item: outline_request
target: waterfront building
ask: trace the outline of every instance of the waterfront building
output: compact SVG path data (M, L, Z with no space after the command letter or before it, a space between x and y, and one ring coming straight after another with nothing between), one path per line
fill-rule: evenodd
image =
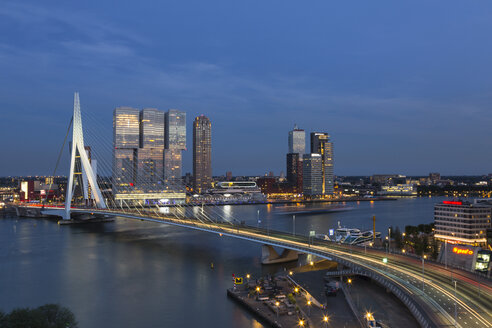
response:
M405 175L393 174L375 174L377 175L372 175L370 179L372 183L382 185L388 185L405 184L407 179Z
M164 160L165 130L164 121L165 113L154 108L145 108L140 113L140 147L137 152L137 188L143 192L154 192L162 189L163 164Z
M140 137L140 148L151 148L164 149L165 143L165 114L164 112L154 108L145 108L140 113L140 125L139 129Z
M181 171L182 167L182 151L186 149L186 113L175 109L170 109L165 115L165 144L164 167L164 176L165 180L173 184L180 185L182 175Z
M202 115L195 118L193 125L193 173L194 181L193 188L196 193L201 193L207 190L211 187L212 181L211 145L211 122L206 116Z
M193 198L192 201L201 203L205 202L208 203L224 203L261 202L266 201L266 197L262 193L255 181L220 181L214 184L214 188L209 190L206 194L203 194Z
M303 172L302 168L303 163L302 160L302 156L298 153L287 153L287 180L291 185L295 187L295 192L302 193L303 183Z
M486 238L486 230L491 227L491 222L492 204L486 201L476 200L473 203L464 201L444 201L435 205L434 210L435 232L435 238L442 241L455 244L464 244L478 246L485 246L487 241Z
M150 204L159 203L165 200L166 203L182 203L185 199L185 193L181 186L176 186L173 180L181 178L181 152L184 148L186 135L181 131L185 129L180 112L175 110L165 113L154 108L146 108L141 111L128 107L119 107L114 110L113 121L114 144L113 151L113 194L115 201L120 203L124 202L128 204ZM172 179L166 181L165 176L166 171L165 162L167 166L167 172ZM166 139L170 135L171 143ZM164 149L168 144L171 149ZM168 121L170 125L171 129L168 129Z
M30 180L26 181L20 181L19 184L20 193L19 198L20 201L31 201L52 200L60 196L61 192L58 184L48 184L41 181L35 180Z
M321 155L322 167L322 195L332 195L334 192L334 172L333 145L329 138L328 133L312 132L310 136L311 146L311 153L316 153Z
M299 129L296 124L293 130L289 131L288 140L288 153L295 153L300 154L300 155L302 159L302 156L305 152L305 132L303 129Z
M395 186L383 186L382 185L381 190L382 191L377 194L383 195L404 196L417 196L417 189L415 185L413 184L398 184Z
M441 176L440 173L433 172L435 173L429 173L429 180L431 184L436 184L441 180Z
M140 134L140 113L138 109L127 107L117 107L113 113L113 171L112 169L113 194L132 192L135 186L137 171L137 151L140 144L139 140Z
M322 155L317 153L310 154L303 154L303 192L304 196L311 197L315 197L323 195L323 168Z
M292 186L293 192L298 193L302 193L303 186L302 185L302 162L303 156L305 152L305 132L303 129L299 129L296 124L293 130L289 131L288 142L288 148L289 152L286 157L287 161L287 166L286 170L287 174L287 182Z
M263 176L265 177L260 177L255 180L262 193L266 195L270 198L280 198L282 199L295 197L294 191L294 187L290 183L286 182L282 182L277 178L273 176Z

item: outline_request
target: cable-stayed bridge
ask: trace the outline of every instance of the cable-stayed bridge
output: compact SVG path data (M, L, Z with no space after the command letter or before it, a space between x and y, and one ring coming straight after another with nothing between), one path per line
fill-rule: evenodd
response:
M424 259L395 254L389 254L380 250L340 244L333 242L314 239L308 236L250 226L235 218L226 216L214 206L208 206L207 211L187 204L175 204L163 212L161 206L121 201L115 201L107 189L115 184L110 173L114 164L103 156L97 157L98 172L108 172L109 174L97 174L87 154L83 131L79 97L77 92L74 99L70 164L70 169L64 206L45 205L41 210L43 214L59 216L64 220L70 220L73 215L109 216L155 222L216 234L220 236L245 240L263 245L263 257L264 262L280 260L271 247L278 247L286 250L283 255L288 259L297 252L311 254L324 259L335 261L348 267L359 274L370 277L385 287L404 303L423 327L492 327L492 288L490 280L469 272L448 269L438 263L426 262L424 271ZM92 133L86 133L86 137L91 138L91 148L99 142L107 145L101 148L109 151L113 147L108 139L98 135L105 127L96 127ZM160 186L165 186L171 190L185 190L186 186L176 182L166 180L163 176L159 176ZM72 201L76 185L91 192L83 192L85 202L82 204ZM139 181L139 185L148 186L148 190L156 188L155 176L152 182ZM97 119L90 123L99 124Z

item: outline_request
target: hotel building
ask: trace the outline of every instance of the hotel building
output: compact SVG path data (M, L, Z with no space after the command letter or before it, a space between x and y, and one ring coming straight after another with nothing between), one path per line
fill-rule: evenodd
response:
M434 238L454 244L463 244L477 246L485 246L487 242L486 237L487 229L491 229L491 221L492 205L486 201L475 200L474 203L462 201L444 201L435 205L434 210L435 232Z

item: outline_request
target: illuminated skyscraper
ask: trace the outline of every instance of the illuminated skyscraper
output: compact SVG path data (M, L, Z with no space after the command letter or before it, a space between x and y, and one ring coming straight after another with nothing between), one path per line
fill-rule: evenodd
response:
M288 153L296 153L300 154L300 157L302 161L302 156L305 152L305 131L302 129L298 129L297 125L295 125L293 130L289 131L288 144L289 149Z
M294 191L301 194L303 187L302 177L303 175L303 156L305 152L305 131L298 128L296 124L293 131L289 131L288 142L288 148L289 152L287 155L287 179L290 184L294 187Z
M323 181L322 174L322 156L319 154L314 153L310 154L303 154L303 194L310 197L323 195L322 185Z
M164 119L165 113L156 109L149 108L143 109L140 113L140 147L137 153L137 185L139 189L145 192L151 192L156 191L162 188L163 167L164 157L164 141L165 132Z
M211 122L206 116L202 115L195 118L193 125L193 165L194 187L195 192L201 193L211 187L212 179L211 149Z
M135 204L155 204L164 199L171 203L179 203L184 202L186 195L180 183L176 181L181 179L181 152L186 147L185 113L173 109L166 113L153 108L148 108L141 111L137 109L126 107L115 108L113 117L114 135L113 180L113 193L116 201L120 203ZM170 148L165 149L166 145Z
M332 195L334 191L334 180L333 157L333 146L332 142L330 142L328 133L312 132L310 136L311 138L311 153L316 153L321 155L322 165L322 195Z
M113 193L131 192L135 186L137 169L137 151L139 147L139 110L134 108L126 107L119 107L114 110L113 117L113 178Z
M303 187L303 166L302 155L295 153L288 153L287 156L287 180L294 188L294 192L298 193L302 193Z
M164 149L165 143L165 113L154 108L145 108L140 113L140 148L159 148Z
M182 172L181 174L182 160L182 151L186 149L186 113L175 109L171 109L165 113L165 139L164 172L164 177L166 180L178 182L181 180Z

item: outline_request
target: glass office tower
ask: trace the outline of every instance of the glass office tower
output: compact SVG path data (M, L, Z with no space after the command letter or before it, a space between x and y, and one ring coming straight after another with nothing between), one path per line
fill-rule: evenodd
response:
M297 125L295 125L293 130L289 131L288 142L288 153L295 153L300 154L302 161L302 156L305 152L305 131L302 129L298 129Z
M310 136L311 138L311 153L316 153L321 155L322 163L322 177L323 181L322 192L323 195L332 195L334 192L334 178L333 155L333 145L330 141L328 133L313 132Z
M113 113L113 157L113 193L131 192L135 187L137 171L137 163L136 158L139 145L139 110L131 107L117 107Z
M164 178L169 181L173 181L177 183L181 181L182 173L181 174L182 160L182 151L186 149L186 113L175 109L170 109L165 115L165 145L164 168Z
M137 166L137 185L140 190L144 192L153 192L162 189L164 153L165 137L165 113L153 108L147 108L140 111L140 148L138 149L137 156L138 161Z

